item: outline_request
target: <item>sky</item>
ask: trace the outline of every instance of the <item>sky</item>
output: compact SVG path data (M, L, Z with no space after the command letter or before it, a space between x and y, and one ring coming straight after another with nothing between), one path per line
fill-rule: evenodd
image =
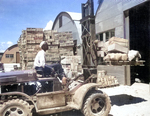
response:
M87 2L87 0L0 0L0 52L4 52L7 48L17 43L21 34L22 34L22 30L26 30L26 28L36 28L51 29L51 27L55 19L60 12L72 12L81 13L81 4ZM96 12L98 5L98 0L93 0L94 2L94 8L95 12Z

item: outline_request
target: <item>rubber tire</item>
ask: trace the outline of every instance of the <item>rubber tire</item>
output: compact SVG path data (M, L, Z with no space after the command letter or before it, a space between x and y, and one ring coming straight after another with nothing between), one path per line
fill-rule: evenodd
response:
M89 95L85 101L82 109L82 113L86 116L108 116L109 113L111 108L111 103L110 99L108 95L104 93L101 93L96 91L94 92L93 92ZM97 98L101 98L104 102L105 108L103 108L100 112L96 113L93 113L91 109L91 104L92 100L96 99Z
M7 113L7 110L11 112L9 113L11 114L7 115L8 116L11 116L12 113L16 113L17 116L32 116L31 109L30 105L25 101L24 101L20 99L15 99L11 100L7 102L4 103L1 108L0 112L0 116L6 116L6 113ZM15 111L17 110L20 112ZM21 113L22 113L23 114L18 114ZM20 111L21 109L21 112Z

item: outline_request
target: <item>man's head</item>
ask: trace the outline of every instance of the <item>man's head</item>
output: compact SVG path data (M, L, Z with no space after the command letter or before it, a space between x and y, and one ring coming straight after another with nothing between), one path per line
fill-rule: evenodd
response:
M48 50L48 45L46 41L42 41L40 44L40 48L44 50L44 51Z

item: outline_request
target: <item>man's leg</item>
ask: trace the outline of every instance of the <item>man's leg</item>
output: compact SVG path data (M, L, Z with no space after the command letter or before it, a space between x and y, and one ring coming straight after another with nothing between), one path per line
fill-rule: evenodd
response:
M56 71L54 72L62 73L63 71L63 69L61 65L62 64L56 63L49 66L51 67Z
M38 74L43 75L43 67L35 67L35 69Z
M63 79L61 78L65 76L65 74L61 64L57 63L56 63L49 66L53 67L54 71L58 73L61 77L59 78Z
M49 65L45 65L44 70L44 72L45 76L49 75L47 76L51 75L51 74L53 71L52 67Z

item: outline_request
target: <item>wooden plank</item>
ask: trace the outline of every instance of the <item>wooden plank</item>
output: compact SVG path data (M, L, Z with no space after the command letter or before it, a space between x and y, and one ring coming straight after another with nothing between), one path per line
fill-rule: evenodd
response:
M144 62L146 61L143 60L139 60L141 61L104 61L106 64L111 65L119 65L117 66L121 65L120 66L126 65L135 66L144 66Z
M87 65L83 65L82 68L86 69L91 68L95 68L96 70L96 66Z

